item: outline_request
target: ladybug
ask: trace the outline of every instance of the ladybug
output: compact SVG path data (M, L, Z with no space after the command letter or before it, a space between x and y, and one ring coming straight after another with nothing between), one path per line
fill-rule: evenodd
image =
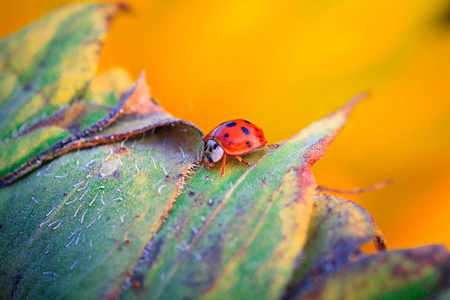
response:
M221 172L221 178L224 174L224 168L227 156L235 157L241 162L248 166L249 164L240 157L255 150L266 146L267 142L263 132L260 128L248 121L241 119L235 119L220 124L205 136L205 141L203 147L202 161L210 168L214 167L214 163L218 162L223 157Z

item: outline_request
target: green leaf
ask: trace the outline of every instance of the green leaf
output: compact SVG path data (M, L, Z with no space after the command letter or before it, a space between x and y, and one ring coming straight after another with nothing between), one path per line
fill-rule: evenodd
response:
M14 184L0 190L0 254L2 261L0 268L0 290L3 297L14 297L61 298L69 296L73 298L99 298L113 293L120 287L139 258L148 241L159 228L167 214L179 187L179 176L197 156L197 150L201 145L201 133L194 127L185 122L172 119L173 126L163 126L159 123L151 123L151 113L145 134L128 134L129 140L94 147L76 152L71 152L55 160L49 165L33 172ZM126 118L116 123L126 122Z
M0 95L0 140L4 140L15 136L22 129L28 127L31 123L39 121L58 110L64 105L80 99L87 89L89 83L94 77L99 54L111 17L120 6L116 4L74 4L59 9L17 33L0 42L0 86L5 88Z
M88 129L97 122L107 117L118 103L120 107L124 104L119 104L122 95L129 90L132 85L128 74L121 70L112 70L95 77L90 88L83 101L79 100L54 113L50 116L39 121L21 131L16 137L12 138L0 145L0 177L0 181L10 182L14 179L7 179L10 177L16 178L13 173L21 172L22 175L29 171L29 167L36 160L42 161L43 153L52 152L57 148L68 141L76 139L82 135L84 131ZM117 113L120 110L116 108ZM25 173L22 169L26 169Z
M174 118L165 112L151 97L149 93L149 88L145 81L143 72L137 82L129 93L122 99L118 105L112 108L105 117L88 128L60 141L44 151L40 152L37 156L33 157L19 167L19 168L0 179L0 187L6 185L23 176L43 163L52 160L56 157L75 149L79 149L119 141L134 135L156 127L169 124L182 122L194 126L189 122L185 122ZM83 116L89 116L94 110L86 112ZM87 108L86 103L80 103L80 106ZM78 104L74 104L68 108L69 111ZM122 122L115 122L120 116ZM55 117L57 123L61 118ZM30 149L34 149L38 146L31 146ZM108 128L111 124L115 124L112 128ZM69 121L63 118L63 122ZM97 136L88 137L95 134Z
M434 296L444 297L444 294L439 295L442 290L450 286L450 255L444 246L434 245L408 250L398 250L377 254L353 262L347 265L318 285L309 293L300 298L305 299L428 299Z
M10 176L22 169L41 153L58 143L86 129L107 115L114 106L118 104L122 96L131 86L131 81L124 71L115 70L94 78L100 49L111 18L120 6L116 4L78 4L64 7L52 13L19 32L0 42L0 86L2 90L0 94L0 177ZM89 85L93 79L92 86L89 91Z
M180 176L197 157L203 134L191 123L173 118L162 109L149 95L149 89L142 75L130 92L118 103L119 96L129 84L128 76L121 71L113 71L95 78L83 101L74 102L62 110L30 127L27 132L15 139L24 144L29 160L8 178L2 178L3 183L9 183L23 176L28 176L12 185L0 190L0 254L2 261L0 268L0 289L2 297L14 297L63 298L68 296L80 298L101 297L115 292L125 280L129 271L135 264L152 235L158 230L169 211L180 187ZM52 129L58 129L64 133L75 127L76 133L59 141ZM46 144L40 141L30 145L31 136L30 132L38 137L46 136L50 142ZM32 170L53 159L51 164L29 174ZM5 150L4 154L13 154L9 162L14 161L14 153Z
M132 285L140 288L125 291L123 298L135 297L172 299L205 297L210 298L223 297L225 292L231 298L275 298L280 297L291 275L297 255L304 245L316 187L309 167L320 158L344 123L359 97L339 111L305 129L290 139L277 145L247 156L253 166L247 167L230 160L227 164L225 177L221 178L217 167L211 170L200 168L186 185L185 191L178 199L166 223L151 242L150 247L138 264L131 278Z

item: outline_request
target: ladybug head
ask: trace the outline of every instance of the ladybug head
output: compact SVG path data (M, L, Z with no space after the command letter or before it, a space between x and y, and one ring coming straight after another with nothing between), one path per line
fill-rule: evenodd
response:
M211 140L208 140L204 143L202 159L204 163L208 164L208 166L213 167L215 162L219 161L223 156L224 152L224 151L215 140L209 139Z

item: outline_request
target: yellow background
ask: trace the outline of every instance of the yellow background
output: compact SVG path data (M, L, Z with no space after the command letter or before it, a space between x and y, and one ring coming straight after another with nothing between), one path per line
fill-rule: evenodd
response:
M287 138L312 122L335 110L360 91L369 91L373 95L358 107L343 131L321 161L313 169L318 183L332 188L349 189L365 187L392 177L394 183L379 191L344 197L355 201L369 210L386 236L390 248L401 248L433 243L444 243L450 247L450 121L450 3L446 0L389 1L385 0L367 0L251 1L138 0L129 2L129 10L114 19L100 61L99 72L122 65L135 77L145 68L153 96L174 116L192 121L206 132L219 123L231 118L245 118L263 128L271 144ZM0 0L0 37L17 30L48 12L70 1L56 0Z

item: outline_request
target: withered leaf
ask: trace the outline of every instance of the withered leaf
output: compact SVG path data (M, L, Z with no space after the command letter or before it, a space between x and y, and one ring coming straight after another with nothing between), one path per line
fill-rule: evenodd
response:
M445 297L440 291L450 286L450 256L445 247L438 245L434 245L408 250L399 250L384 252L357 260L348 264L324 281L317 285L308 293L298 299L424 299L429 299L435 296Z

